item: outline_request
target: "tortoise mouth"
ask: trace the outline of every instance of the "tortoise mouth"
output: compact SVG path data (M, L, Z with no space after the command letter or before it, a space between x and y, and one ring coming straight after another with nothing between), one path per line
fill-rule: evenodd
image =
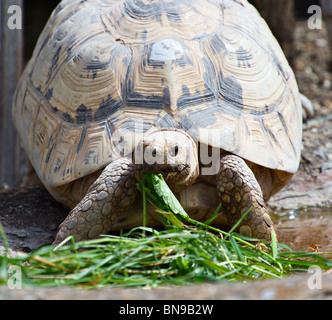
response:
M191 174L191 166L187 164L167 164L163 165L157 164L140 164L135 166L135 171L140 174L144 173L148 173L161 174L169 187L176 194L180 192L189 186L195 180L196 176Z
M143 171L146 173L164 174L173 173L180 173L186 170L189 166L190 165L184 164L165 164L161 165L156 163L152 164L136 164L135 167L136 170L141 172Z

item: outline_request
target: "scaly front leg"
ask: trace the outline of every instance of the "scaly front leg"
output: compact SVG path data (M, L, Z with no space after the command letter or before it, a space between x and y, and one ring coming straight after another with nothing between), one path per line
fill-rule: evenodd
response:
M267 210L263 197L261 189L253 173L243 159L235 155L228 154L223 156L221 160L220 169L217 175L217 190L222 202L222 209L227 217L228 223L232 226L252 207L251 211L246 216L239 226L238 232L243 235L260 239L270 239L272 231L274 227Z
M68 216L60 226L60 229L53 244L54 245L58 244L70 235L74 236L75 241L95 238L103 233L107 233L116 222L123 211L131 205L135 199L137 191L133 165L132 161L124 157L113 162L106 167L96 181L92 184L87 193L80 203L70 212Z

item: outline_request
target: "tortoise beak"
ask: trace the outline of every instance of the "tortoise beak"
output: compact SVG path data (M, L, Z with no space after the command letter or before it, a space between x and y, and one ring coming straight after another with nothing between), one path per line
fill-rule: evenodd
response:
M172 173L181 172L188 168L188 165L184 164L166 164L161 166L161 165L155 163L150 165L144 164L139 164L135 165L136 170L139 171L143 171L143 170L147 173L157 173L155 174L162 173L169 173L174 172Z
M185 164L169 164L164 167L162 171L165 172L181 172L187 168L189 166Z

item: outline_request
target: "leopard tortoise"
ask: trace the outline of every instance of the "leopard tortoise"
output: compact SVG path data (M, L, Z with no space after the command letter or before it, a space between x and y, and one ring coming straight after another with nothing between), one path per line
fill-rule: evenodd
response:
M162 174L185 208L194 218L205 219L221 201L223 214L213 222L217 225L233 225L248 209L253 208L237 229L242 234L258 238L269 238L274 227L266 206L266 201L286 184L298 168L300 156L302 129L301 99L294 75L279 46L263 19L246 0L63 0L54 11L40 37L33 54L21 78L14 98L13 109L14 122L24 149L39 178L54 198L73 209L58 230L55 245L71 234L77 241L96 237L102 233L141 225L140 203L142 198L137 196L135 174L143 170ZM156 225L155 218L150 215L149 224Z

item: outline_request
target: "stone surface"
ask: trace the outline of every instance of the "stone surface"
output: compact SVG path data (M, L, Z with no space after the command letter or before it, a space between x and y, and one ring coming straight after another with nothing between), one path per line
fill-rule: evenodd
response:
M313 299L322 300L332 300L332 273L323 275L317 283L313 277L317 275L314 273L307 273L309 274L295 275L283 280L267 280L243 283L215 283L199 285L191 285L179 287L163 287L156 289L134 289L104 288L100 290L80 290L67 288L55 289L15 289L11 290L6 287L0 287L0 300L9 299L40 300L79 300L81 299L88 300L173 300L177 301L186 300L277 300L281 299L292 300ZM112 313L116 314L116 309L112 309ZM318 288L314 288L317 284Z

